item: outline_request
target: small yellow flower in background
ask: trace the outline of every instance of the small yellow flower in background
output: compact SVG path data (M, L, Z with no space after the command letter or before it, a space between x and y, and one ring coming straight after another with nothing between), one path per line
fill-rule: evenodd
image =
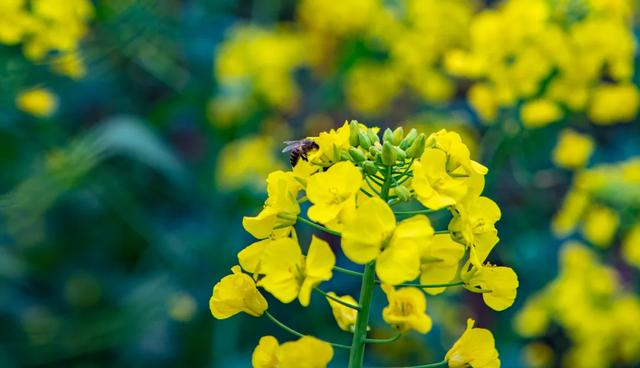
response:
M588 195L582 191L570 190L565 197L559 211L552 219L552 230L556 236L565 236L572 232L578 224L589 204L590 200Z
M475 321L472 319L467 319L467 327L463 334L446 354L445 358L450 368L462 368L470 366L473 368L500 368L500 362L497 351L495 348L495 342L492 334L489 330L480 328L474 328Z
M582 228L582 233L586 240L599 247L605 248L611 245L620 221L618 214L613 210L604 206L596 205L591 207L590 207L585 216Z
M264 188L264 178L274 171L281 169L282 165L278 160L275 154L277 150L273 138L262 133L261 135L247 136L229 143L224 146L220 152L218 157L215 174L216 184L219 189L226 191L240 188L244 186L248 186L261 190ZM255 157L260 157L259 161Z
M238 313L243 312L256 317L261 316L268 307L267 301L260 293L257 289L254 280L248 275L243 273L238 265L231 268L232 274L224 277L214 286L212 295L209 302L209 306L212 314L215 318L220 319L228 318Z
M313 205L309 208L307 213L310 219L338 230L341 228L341 221L343 221L352 213L355 208L355 203L356 195L360 190L362 179L362 174L353 163L346 161L335 164L326 171L318 173L310 177L307 183L307 197Z
M347 331L352 331L352 327L355 323L357 316L357 310L348 307L330 298L326 298L332 310L333 315L340 329ZM352 305L357 305L358 303L354 298L349 295L342 296L338 296L333 292L328 292L327 294L339 299Z
M431 242L421 244L422 253L420 258L421 266L420 284L435 284L446 283L454 280L458 271L460 261L466 252L464 246L453 240L449 234L436 234ZM440 287L438 288L425 288L424 291L432 295L436 295L442 293L447 287Z
M262 252L260 272L264 273L264 277L258 281L258 285L268 291L283 303L289 303L297 297L301 305L308 307L312 289L321 282L331 279L333 266L335 265L335 256L327 242L313 235L307 256L303 256L298 242L291 238L279 238L270 243Z
M383 282L394 285L415 279L420 274L420 245L429 242L434 232L427 216L417 215L402 221L396 225L395 217L389 205L379 198L371 197L363 201L356 211L352 220L345 223L344 230L342 234L342 248L346 256L351 260L357 263L364 264L376 259L376 273Z
M539 342L528 343L524 348L523 355L523 360L527 363L528 367L533 368L540 368L551 367L553 363L554 357L554 351L549 345Z
M483 122L488 123L494 122L496 120L499 107L493 90L485 84L481 83L476 83L469 89L468 96L469 102L480 117Z
M432 319L426 314L427 302L424 294L420 289L412 287L406 287L395 290L393 286L383 284L381 286L387 297L389 305L383 309L383 319L388 323L397 327L401 333L412 329L424 334L430 331L432 326Z
M637 114L640 102L640 93L635 85L630 84L610 85L604 84L595 88L590 106L588 112L589 117L595 124L605 125L614 124L620 122L628 122L634 119Z
M168 307L168 313L170 317L177 321L184 322L192 320L197 310L197 305L195 300L190 294L183 292L179 292L171 295L167 301Z
M272 336L264 336L260 340L253 353L252 358L252 366L255 368L325 368L329 363L333 357L333 349L331 345L312 336L305 336L295 341L286 342L279 346L277 339Z
M594 149L595 144L593 140L589 135L581 134L570 129L566 129L561 132L552 154L553 161L557 166L569 169L577 169L583 167L588 161Z
M35 88L23 92L19 94L16 100L16 103L19 109L32 115L38 117L46 117L51 115L56 109L58 104L56 96L48 90L44 88Z
M551 318L547 300L544 296L536 295L537 296L530 297L524 307L519 310L514 320L514 328L517 333L522 336L528 338L539 336L543 334L549 325Z
M460 276L465 283L465 287L471 291L481 290L484 301L486 305L497 311L501 311L506 309L512 305L515 300L519 283L516 273L510 267L495 266L488 264L477 269L473 269L469 272L464 273Z
M267 187L268 197L265 203L264 208L256 217L244 217L242 222L245 229L256 238L263 239L272 235L274 231L278 230L285 235L289 233L285 230L295 224L300 210L296 197L298 192L301 188L300 183L296 180L291 172L276 171L270 174L267 179Z
M537 128L542 127L559 120L563 117L563 113L561 109L557 104L550 100L544 99L539 99L526 102L521 108L520 113L521 120L526 127L531 128Z
M640 224L636 223L627 233L624 237L622 243L622 255L627 263L636 267L636 268L640 268Z

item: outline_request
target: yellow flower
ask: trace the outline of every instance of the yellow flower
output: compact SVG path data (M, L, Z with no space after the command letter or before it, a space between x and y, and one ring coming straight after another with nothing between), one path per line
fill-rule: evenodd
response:
M210 309L213 316L218 319L226 319L238 313L243 312L256 317L261 316L268 307L266 299L258 291L252 278L242 272L239 266L234 266L232 269L232 275L225 276L214 286L212 295L209 302Z
M588 135L578 133L570 129L566 129L561 132L557 143L553 151L553 161L557 166L572 169L577 169L584 166L589 159L594 149L594 140Z
M618 214L613 210L603 206L592 206L588 211L585 216L582 228L582 232L584 236L588 241L597 246L603 248L610 246L618 227L620 220Z
M19 109L37 117L44 117L49 116L54 112L57 107L57 99L55 95L48 90L43 88L36 88L20 93L15 101Z
M431 242L422 244L422 251L420 259L421 265L421 269L420 284L437 284L450 282L454 280L459 267L459 263L465 253L465 248L460 244L452 240L449 234L436 234ZM441 287L439 288L426 288L423 290L432 295L436 295L441 293L447 288Z
M474 172L481 175L485 175L488 171L486 167L479 163L470 159L470 152L468 148L463 142L459 134L455 132L449 132L445 129L441 129L440 131L431 134L427 139L427 146L432 146L445 152L447 156L446 168L447 172L454 173L461 168L464 170L459 174L466 174L468 175Z
M626 262L640 269L640 224L637 224L632 227L624 237L622 243L622 254Z
M474 267L468 272L463 272L461 276L466 288L471 291L482 291L482 296L485 304L497 311L501 311L511 306L516 298L517 288L519 284L516 273L509 267L495 266L488 264L478 268Z
M413 287L407 287L396 290L392 286L385 284L381 286L387 297L389 305L383 309L383 319L388 323L397 327L402 333L412 329L424 334L430 331L432 326L432 319L426 314L427 302L425 296L420 289Z
M330 280L332 276L332 269L335 264L335 257L327 242L313 236L307 256L303 256L297 241L291 238L280 238L273 241L263 250L261 259L260 272L266 275L257 284L268 291L283 303L289 303L297 297L302 306L308 306L312 289L322 281Z
M545 126L562 118L563 113L559 106L551 100L543 99L539 99L526 102L522 107L520 111L521 119L526 128L537 128Z
M361 187L362 177L361 173L354 164L348 161L344 161L331 166L327 171L314 174L308 179L307 186L307 197L313 205L309 209L307 213L310 219L339 230L342 221L352 212L355 207L355 201L356 195Z
M500 363L493 336L489 330L480 328L474 328L475 321L471 319L467 319L467 327L463 334L447 353L445 357L450 368L463 368L469 366L473 368L500 368Z
M252 358L252 366L255 368L325 368L331 360L333 356L333 347L328 343L311 336L304 336L297 340L284 343L280 346L277 339L272 336L264 336L260 340L253 353Z
M453 217L449 224L449 230L453 238L457 241L468 246L473 246L479 260L472 259L473 265L480 265L486 258L491 250L499 240L495 224L501 217L501 212L497 204L487 197L482 196L472 199L468 199L453 209Z
M246 247L237 254L237 256L240 266L246 271L252 273L256 276L262 273L261 268L261 263L264 251L271 244L279 238L286 237L290 237L297 243L297 234L292 227L290 233L282 233L278 230L274 232L271 237L257 241Z
M291 226L296 222L300 209L296 198L301 186L295 179L291 172L276 171L268 175L267 182L267 186L268 198L265 202L263 210L256 217L244 217L242 222L245 229L256 238L263 239L272 235L275 229L286 235Z
M353 219L345 224L342 236L342 248L346 256L351 260L357 263L364 264L376 259L376 273L383 282L390 284L396 284L415 279L420 273L420 245L430 241L434 231L428 218L423 215L417 215L402 221L396 225L394 214L388 205L381 199L374 196L363 201L357 209Z
M604 84L595 88L589 108L588 113L589 118L596 124L607 125L622 122L627 122L633 120L637 113L640 102L640 93L635 85L630 84L610 85Z
M340 150L347 150L350 146L349 142L350 130L349 123L345 121L342 127L338 128L337 130L332 129L328 132L321 132L318 137L310 137L319 147L317 150L309 154L309 162L320 165L326 165L336 163L340 160Z
M469 102L480 117L483 122L493 122L497 116L499 106L494 92L492 88L485 84L474 83L469 90L468 95Z
M327 300L330 305L332 312L337 323L340 329L347 331L352 331L352 326L354 326L356 321L357 315L357 310L348 307L328 297ZM354 298L349 295L342 296L338 296L333 292L329 292L328 294L345 302L349 303L353 305L357 305L358 303Z
M426 207L432 209L439 209L444 207L453 205L459 200L463 198L466 193L467 189L464 178L453 177L449 175L446 169L447 161L447 155L444 151L433 148L426 148L419 161L414 162L413 167L413 177L411 185L415 191L417 199Z

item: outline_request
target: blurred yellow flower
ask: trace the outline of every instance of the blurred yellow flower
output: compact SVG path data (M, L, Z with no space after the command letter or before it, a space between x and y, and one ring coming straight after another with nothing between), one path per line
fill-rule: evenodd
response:
M532 100L527 102L521 107L520 114L521 119L524 125L529 128L539 128L561 119L563 117L563 113L560 107L552 101L545 99L538 99L536 100Z
M268 307L267 301L260 293L257 289L254 280L248 275L243 273L238 265L231 268L232 274L224 277L214 286L212 295L209 301L209 305L212 315L218 319L226 319L240 312L244 312L255 317L261 316Z
M432 319L426 314L427 302L425 297L420 289L412 287L401 288L396 290L393 286L382 284L381 286L387 297L389 305L383 309L383 319L388 323L397 327L400 332L405 332L412 329L424 334L430 331L432 326Z
M481 83L476 83L469 89L468 96L469 102L484 123L491 123L496 120L499 107L493 90L487 84Z
M623 239L622 244L622 255L627 263L636 267L636 268L640 268L640 223L636 223L626 234Z
M463 368L469 366L473 368L500 368L500 363L493 336L489 330L480 328L474 328L475 321L472 319L468 319L466 329L462 335L447 353L445 357L449 368Z
M348 307L330 298L326 298L332 310L333 315L340 329L350 332L355 324L357 316L357 310ZM349 295L342 296L338 296L333 292L328 292L327 294L334 297L339 299L352 305L357 305L358 303L354 298Z
M604 248L610 246L617 230L620 220L618 214L613 210L607 207L598 205L595 205L590 207L585 216L582 228L582 233L586 240L599 247Z
M588 161L593 151L595 144L593 140L589 135L581 134L570 129L566 129L561 132L552 154L553 161L557 166L572 169L577 169L583 167Z
M16 99L16 103L19 109L32 115L38 117L46 117L51 115L56 110L58 103L55 95L47 89L43 88L35 88L20 93Z
M333 349L331 345L312 336L305 336L295 341L285 342L281 346L273 336L264 336L260 340L253 353L252 358L252 366L255 368L325 368L331 360L333 356Z
M607 125L622 122L628 122L634 119L637 113L640 102L640 93L635 85L629 84L610 85L602 84L595 88L593 94L591 104L588 111L589 118L596 124Z
M303 256L298 242L291 238L278 238L266 246L261 255L261 266L260 270L265 276L258 281L258 285L268 291L283 303L289 303L297 297L301 305L308 307L312 289L321 282L331 279L333 266L335 265L335 257L327 242L313 235L307 256Z
M372 197L364 200L357 209L352 220L345 223L342 235L342 248L346 256L354 262L364 264L376 259L376 273L383 282L394 285L415 279L420 274L420 246L430 241L434 232L427 216L417 215L402 221L396 225L395 217L388 204L378 197Z

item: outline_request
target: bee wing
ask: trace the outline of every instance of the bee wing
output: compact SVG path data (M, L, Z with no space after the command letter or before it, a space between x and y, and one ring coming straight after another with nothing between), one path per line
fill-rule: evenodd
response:
M282 151L282 153L286 153L290 152L296 148L300 143L300 141L296 140L292 141L286 141L282 142L286 145L287 145Z

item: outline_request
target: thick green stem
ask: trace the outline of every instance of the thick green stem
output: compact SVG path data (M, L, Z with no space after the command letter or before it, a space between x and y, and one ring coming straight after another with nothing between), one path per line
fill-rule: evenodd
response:
M365 265L362 280L359 302L360 309L357 316L349 358L349 368L362 368L363 366L368 322L375 283L375 260ZM385 171L384 182L379 193L381 198L386 202L389 200L389 192L391 187L392 171L392 166L387 166Z
M375 282L375 276L374 272L375 266L375 262L370 262L365 267L362 282L359 301L360 309L357 316L349 358L349 368L362 368L364 360L365 340L366 340L367 328L371 304Z

